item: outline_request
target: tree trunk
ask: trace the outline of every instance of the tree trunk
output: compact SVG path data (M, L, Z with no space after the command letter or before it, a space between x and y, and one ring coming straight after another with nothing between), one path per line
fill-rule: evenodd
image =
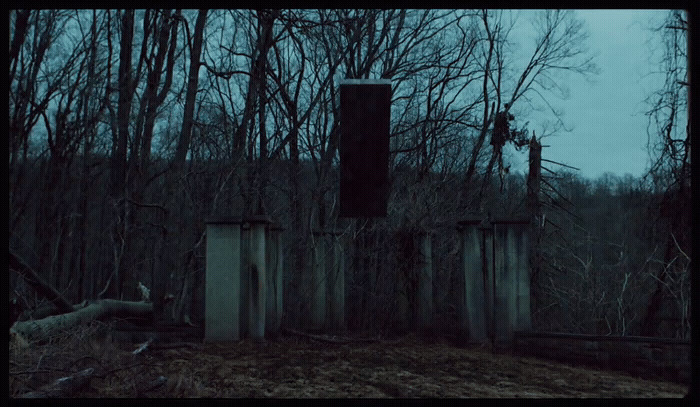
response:
M195 26L193 37L193 46L191 52L188 85L186 95L182 128L177 146L175 158L175 162L179 164L184 163L191 141L196 92L197 93L199 74L199 69L201 65L201 53L203 38L203 30L206 22L208 10L199 10Z
M83 308L65 314L50 316L40 320L22 321L16 322L10 330L11 331L30 341L39 341L44 340L56 335L69 328L97 320L115 316L124 317L147 318L151 318L153 311L153 304L144 302L134 302L107 299L103 300L99 300Z
M115 220L112 233L115 255L113 269L114 274L112 277L107 296L121 298L121 258L127 237L125 190L128 140L131 109L133 93L132 89L131 66L134 14L134 10L124 10L122 17L122 37L120 43L120 59L118 84L119 90L119 102L117 112L117 133L113 134L111 173L111 195L114 205L114 211L113 215Z
M183 177L186 164L186 157L190 147L192 136L193 121L201 60L201 53L203 38L203 32L209 10L199 10L195 26L193 44L190 57L190 64L182 127L173 162L165 181L165 197L168 210L165 221L167 229L163 231L160 260L154 272L153 290L154 312L154 317L157 322L163 322L167 319L165 309L166 294L170 280L171 270L181 270L185 263L182 258L173 258L173 253L180 253L188 251L185 247L191 239L184 238L190 234L184 230L184 223L185 202L176 198L183 195L178 190L178 182ZM165 240L169 236L184 236L173 243ZM173 273L179 277L181 273Z

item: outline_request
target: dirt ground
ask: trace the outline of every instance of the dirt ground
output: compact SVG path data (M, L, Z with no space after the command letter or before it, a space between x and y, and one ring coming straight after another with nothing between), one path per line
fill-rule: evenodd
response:
M9 367L10 397L17 397L86 368L94 368L93 376L84 387L74 393L71 397L187 397L336 398L391 397L423 398L470 397L491 398L514 397L546 398L555 397L683 397L688 387L674 383L644 380L615 372L575 367L543 360L493 353L487 348L459 348L442 339L425 339L410 335L397 340L380 340L369 342L329 343L292 334L261 344L246 340L231 343L195 344L168 349L158 348L157 344L137 355L132 353L139 345L113 342L108 336L96 340L94 333L84 329L42 345L19 346L11 341Z

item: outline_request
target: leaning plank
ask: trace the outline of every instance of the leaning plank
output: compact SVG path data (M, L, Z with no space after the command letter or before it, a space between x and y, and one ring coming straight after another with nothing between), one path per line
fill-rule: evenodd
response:
M69 397L75 394L79 390L88 384L94 372L94 368L88 368L70 376L57 379L51 384L44 386L38 390L23 394L19 398L56 398Z
M152 316L153 308L153 303L123 301L108 299L103 299L90 304L85 307L69 313L47 317L43 319L31 321L19 321L15 323L11 330L19 334L26 339L31 341L47 339L69 328L97 320L115 316L146 317Z

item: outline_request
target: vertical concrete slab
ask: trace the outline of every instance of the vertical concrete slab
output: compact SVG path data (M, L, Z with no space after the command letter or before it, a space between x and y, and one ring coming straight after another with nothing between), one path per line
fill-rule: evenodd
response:
M245 219L241 227L241 261L240 265L241 275L240 281L241 281L240 307L239 330L241 339L249 336L249 323L250 309L249 305L250 299L250 287L251 255L250 247L251 239L251 231L250 224Z
M341 242L341 231L333 231L329 234L332 236L333 256L333 264L331 269L329 278L330 282L330 326L333 331L343 331L345 328L345 270L344 253Z
M267 230L266 243L266 253L267 257L266 262L267 270L266 277L267 283L265 329L267 336L273 336L277 334L280 328L282 313L282 283L283 259L282 254L281 237L282 227L278 224L270 224Z
M494 307L494 330L496 342L508 342L511 336L509 330L509 317L508 313L509 309L509 295L513 295L508 279L508 266L506 254L507 246L507 228L499 223L494 223L493 230L494 262L494 284L495 288Z
M326 273L325 260L326 254L325 235L321 232L314 232L313 252L312 285L312 299L311 322L311 329L316 330L323 330L326 316Z
M517 302L516 309L517 307L516 329L522 331L530 331L532 328L531 320L530 297L530 264L529 257L531 252L529 247L528 224L519 223L514 225L516 246L518 262L517 263Z
M239 328L241 287L240 252L241 220L237 218L214 218L207 221L206 250L205 305L205 340L209 342L218 341L229 341L241 339Z
M481 220L473 219L459 222L461 233L461 275L459 279L462 286L459 291L460 295L458 310L460 334L470 341L481 342L487 340L484 309L484 291L483 266L480 233L478 226Z
M515 234L514 225L510 224L505 224L506 234L506 242L505 246L506 250L505 256L506 262L506 283L503 287L507 296L507 331L509 342L513 337L513 333L517 328L517 317L518 313L517 306L517 279L519 271L518 267L517 242Z
M494 316L495 303L494 259L493 227L489 220L485 220L480 226L479 229L482 234L482 264L484 280L484 306L485 322L487 335L493 343L495 336L495 314Z
M513 332L529 325L529 277L528 254L526 231L528 220L494 220L494 253L496 293L495 298L495 338L497 342L510 343L513 338Z
M414 280L413 274L418 272L407 262L402 262L399 257L399 263L396 272L395 290L396 304L396 319L394 329L401 333L407 332L413 325L416 317L413 315L414 305L412 300L415 298L415 286L410 282ZM403 242L409 232L405 230L400 230L394 235L394 239L398 241L402 245L408 244ZM411 234L410 239L414 238Z
M283 315L284 285L284 248L282 244L282 237L281 233L282 231L281 227L275 238L276 246L276 256L277 258L275 276L275 298L276 318L274 326L277 333L280 328Z
M418 235L419 243L418 247L419 251L418 301L418 328L422 331L428 330L432 327L433 307L433 280L432 263L431 234L428 232L420 232Z
M249 319L248 324L249 336L254 340L259 341L264 340L265 336L266 299L267 289L266 268L265 229L270 220L264 216L254 216L248 220L251 228L250 239L250 264L249 305Z

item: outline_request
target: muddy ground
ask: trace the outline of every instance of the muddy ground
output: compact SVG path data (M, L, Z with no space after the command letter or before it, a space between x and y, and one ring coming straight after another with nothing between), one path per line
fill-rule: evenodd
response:
M481 397L490 398L513 397L683 397L688 387L675 383L644 380L620 373L572 366L534 358L495 354L486 348L466 348L454 346L446 340L437 338L421 338L411 335L396 340L352 341L345 343L330 343L296 335L287 335L260 345L249 340L212 344L169 344L177 348L158 348L158 342L136 356L132 353L139 345L115 341L109 336L99 336L89 329L81 329L44 344L19 345L10 341L9 388L11 397L17 397L52 383L57 379L88 368L94 369L91 379L81 388L72 392L72 397L272 397L281 398L438 397Z

